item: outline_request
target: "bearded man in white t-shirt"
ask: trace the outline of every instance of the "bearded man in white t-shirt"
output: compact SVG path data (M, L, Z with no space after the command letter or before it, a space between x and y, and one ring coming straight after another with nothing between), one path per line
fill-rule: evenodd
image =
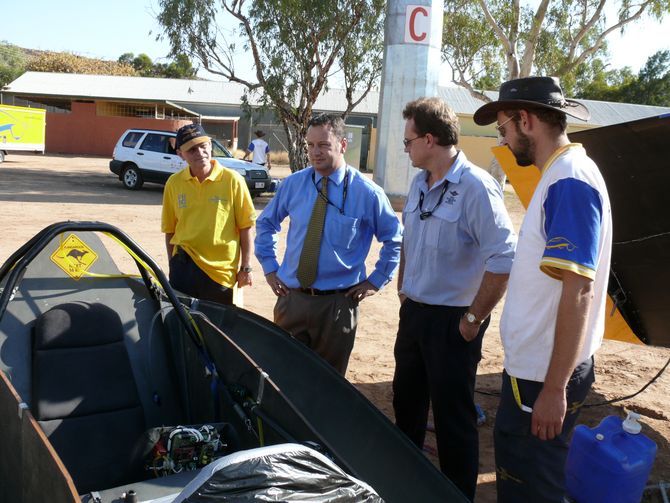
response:
M501 143L509 148L520 166L536 165L542 173L521 227L500 327L505 354L502 391L494 432L498 502L540 501L563 502L565 484L564 468L567 455L569 435L594 380L593 356L603 339L612 236L611 210L606 186L598 169L580 144L570 143L566 133L567 115L586 121L590 113L582 104L564 98L558 79L551 77L530 77L505 82L501 86L498 100L484 105L474 113L476 124L485 125L496 121Z

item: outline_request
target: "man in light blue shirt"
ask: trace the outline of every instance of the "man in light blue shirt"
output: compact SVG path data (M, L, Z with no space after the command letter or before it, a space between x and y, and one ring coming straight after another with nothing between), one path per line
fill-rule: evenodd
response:
M344 161L347 143L342 117L325 114L311 119L306 137L310 166L287 177L256 222L255 254L261 264L268 283L278 298L274 311L274 321L324 358L344 376L353 346L357 325L359 301L376 292L392 279L399 263L402 228L383 190ZM315 278L310 284L300 284L298 271L309 224L317 198L322 198L326 207ZM285 255L280 266L277 256L277 235L286 216L290 218ZM373 237L383 243L378 260L373 271L368 276L365 265ZM327 195L320 193L326 177Z
M403 213L405 229L398 281L398 289L401 302L399 327L394 352L396 364L393 386L396 423L420 449L423 445L429 408L431 402L441 469L470 500L474 500L478 470L478 439L474 390L478 362L481 358L482 339L489 322L489 315L504 293L515 250L516 237L504 204L501 188L490 175L467 160L463 152L457 150L459 127L455 113L440 98L421 98L408 104L403 112L406 123L404 144L413 165L421 170L412 181Z

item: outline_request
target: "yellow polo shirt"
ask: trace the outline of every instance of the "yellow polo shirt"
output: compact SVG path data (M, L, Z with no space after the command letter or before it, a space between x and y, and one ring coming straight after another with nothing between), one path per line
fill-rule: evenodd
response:
M255 211L251 197L243 177L234 171L223 167L216 161L212 160L212 172L202 183L192 176L188 167L172 175L168 180L164 189L161 228L162 233L174 234L170 243L183 249L211 279L224 286L231 287L235 286L240 254L239 230L253 226L256 218Z

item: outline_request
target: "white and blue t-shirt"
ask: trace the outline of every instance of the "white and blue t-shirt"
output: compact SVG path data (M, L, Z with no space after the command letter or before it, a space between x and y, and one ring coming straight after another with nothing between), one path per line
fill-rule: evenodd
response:
M256 164L265 165L267 161L267 157L270 151L268 143L264 139L258 138L252 141L248 147L248 149L252 154L252 162Z
M512 267L500 329L505 355L504 366L510 376L541 382L545 379L553 349L558 306L562 290L562 284L557 269L569 270L593 280L593 301L586 325L586 339L577 360L579 364L592 356L601 344L604 331L607 286L609 277L612 234L611 210L606 187L598 168L579 144L569 144L557 150L547 164L529 205L520 231L514 263Z

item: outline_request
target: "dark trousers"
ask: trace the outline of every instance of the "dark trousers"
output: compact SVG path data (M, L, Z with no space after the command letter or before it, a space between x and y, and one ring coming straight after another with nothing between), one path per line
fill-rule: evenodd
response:
M233 304L233 290L217 283L199 268L187 253L181 249L169 260L169 281L172 287L192 297L228 305Z
M274 310L274 322L287 331L295 338L316 352L337 370L340 374L345 375L350 355L354 346L358 317L358 302L342 293L335 293L328 295L312 296L294 289L287 295L278 297Z
M567 404L568 408L560 435L551 440L543 441L534 436L530 432L532 414L521 410L514 397L510 376L504 371L501 396L494 429L497 499L499 503L535 502L539 503L550 502L560 503L564 501L565 481L565 466L569 445L569 436L574 426L583 403L594 381L593 359L591 358L578 366L571 376L566 391ZM522 404L532 408L535 401L543 386L542 382L516 379Z
M470 500L474 500L478 471L479 447L474 394L477 366L481 358L482 339L488 324L488 319L483 323L478 335L473 341L466 342L459 332L459 322L467 307L433 306L422 304L406 299L401 306L399 326L394 352L396 364L393 382L393 405L397 425L419 448L423 447L430 403L432 402L436 438L441 470Z

